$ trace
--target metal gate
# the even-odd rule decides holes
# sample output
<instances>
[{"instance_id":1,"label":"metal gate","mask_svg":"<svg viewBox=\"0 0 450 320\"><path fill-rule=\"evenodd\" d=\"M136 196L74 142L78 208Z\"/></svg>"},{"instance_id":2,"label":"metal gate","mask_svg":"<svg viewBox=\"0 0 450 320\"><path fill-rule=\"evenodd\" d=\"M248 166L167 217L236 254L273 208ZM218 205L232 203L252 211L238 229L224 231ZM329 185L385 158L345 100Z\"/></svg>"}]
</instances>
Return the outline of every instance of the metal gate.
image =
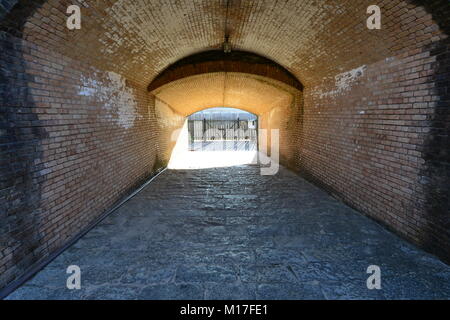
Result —
<instances>
[{"instance_id":1,"label":"metal gate","mask_svg":"<svg viewBox=\"0 0 450 320\"><path fill-rule=\"evenodd\" d=\"M193 119L188 119L189 141L189 145L190 151L256 151L258 148L257 142L258 132L258 119L244 120L238 118L235 120L209 119L196 117Z\"/></svg>"}]
</instances>

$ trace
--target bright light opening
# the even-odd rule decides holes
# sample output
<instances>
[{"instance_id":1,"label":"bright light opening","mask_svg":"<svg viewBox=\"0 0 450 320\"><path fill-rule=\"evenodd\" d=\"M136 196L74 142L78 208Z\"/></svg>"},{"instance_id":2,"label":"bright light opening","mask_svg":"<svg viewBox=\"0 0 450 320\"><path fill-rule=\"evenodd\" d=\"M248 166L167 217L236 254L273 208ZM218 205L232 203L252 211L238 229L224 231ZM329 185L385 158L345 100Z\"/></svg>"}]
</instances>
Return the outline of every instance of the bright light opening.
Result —
<instances>
[{"instance_id":1,"label":"bright light opening","mask_svg":"<svg viewBox=\"0 0 450 320\"><path fill-rule=\"evenodd\" d=\"M237 109L227 108L212 108L193 114L186 119L183 128L176 132L172 137L176 143L168 167L171 169L196 169L235 166L249 164L257 164L258 158L258 117L254 114Z\"/></svg>"}]
</instances>

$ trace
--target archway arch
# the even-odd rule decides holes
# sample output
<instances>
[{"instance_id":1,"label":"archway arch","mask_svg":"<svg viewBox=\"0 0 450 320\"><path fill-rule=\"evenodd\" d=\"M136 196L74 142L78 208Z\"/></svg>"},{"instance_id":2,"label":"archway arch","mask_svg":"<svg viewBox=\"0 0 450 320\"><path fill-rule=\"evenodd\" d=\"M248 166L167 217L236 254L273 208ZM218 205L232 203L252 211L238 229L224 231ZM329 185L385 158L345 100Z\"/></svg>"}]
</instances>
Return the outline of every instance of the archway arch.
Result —
<instances>
[{"instance_id":1,"label":"archway arch","mask_svg":"<svg viewBox=\"0 0 450 320\"><path fill-rule=\"evenodd\" d=\"M168 67L153 80L148 87L148 91L153 91L162 86L168 83L181 79L196 75L208 73L218 73L222 72L229 73L238 73L251 74L268 78L281 82L298 90L302 90L303 86L299 80L291 73L279 64L269 59L251 52L235 51L228 53L218 50L212 50L199 53L186 57L176 62Z\"/></svg>"},{"instance_id":2,"label":"archway arch","mask_svg":"<svg viewBox=\"0 0 450 320\"><path fill-rule=\"evenodd\" d=\"M164 128L163 140L159 143L165 146L164 160L168 161L175 145L171 132L178 129L184 124L176 119L184 118L196 112L217 106L240 109L257 115L259 128L265 130L278 130L280 139L279 143L280 159L287 165L294 166L297 159L298 151L295 146L298 142L293 132L300 131L303 95L302 91L297 88L275 79L259 75L239 72L207 72L188 76L164 84L150 92L155 102L156 114L160 113L160 110L170 110L161 121L165 123L169 117L175 119L168 122L179 123L173 126ZM271 140L269 135L267 143L270 146ZM171 143L164 142L170 137ZM269 153L271 147L266 147Z\"/></svg>"},{"instance_id":3,"label":"archway arch","mask_svg":"<svg viewBox=\"0 0 450 320\"><path fill-rule=\"evenodd\" d=\"M170 82L156 89L151 92L154 96L168 104L175 110L181 114L186 115L208 108L219 106L242 109L255 114L260 115L270 111L275 108L292 104L295 96L301 95L301 91L282 82L269 78L253 74L232 72L212 72L187 77Z\"/></svg>"}]
</instances>

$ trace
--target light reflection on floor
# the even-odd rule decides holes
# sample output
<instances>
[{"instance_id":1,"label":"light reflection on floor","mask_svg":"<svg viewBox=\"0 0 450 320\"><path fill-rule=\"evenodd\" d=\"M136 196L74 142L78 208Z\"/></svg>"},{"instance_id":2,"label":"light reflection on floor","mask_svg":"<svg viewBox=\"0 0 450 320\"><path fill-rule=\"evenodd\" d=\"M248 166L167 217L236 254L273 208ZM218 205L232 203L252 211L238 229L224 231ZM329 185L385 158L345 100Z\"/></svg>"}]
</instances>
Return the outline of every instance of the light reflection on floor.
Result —
<instances>
[{"instance_id":1,"label":"light reflection on floor","mask_svg":"<svg viewBox=\"0 0 450 320\"><path fill-rule=\"evenodd\" d=\"M257 151L186 151L172 156L168 166L169 169L198 169L207 168L226 167L249 164L257 164Z\"/></svg>"}]
</instances>

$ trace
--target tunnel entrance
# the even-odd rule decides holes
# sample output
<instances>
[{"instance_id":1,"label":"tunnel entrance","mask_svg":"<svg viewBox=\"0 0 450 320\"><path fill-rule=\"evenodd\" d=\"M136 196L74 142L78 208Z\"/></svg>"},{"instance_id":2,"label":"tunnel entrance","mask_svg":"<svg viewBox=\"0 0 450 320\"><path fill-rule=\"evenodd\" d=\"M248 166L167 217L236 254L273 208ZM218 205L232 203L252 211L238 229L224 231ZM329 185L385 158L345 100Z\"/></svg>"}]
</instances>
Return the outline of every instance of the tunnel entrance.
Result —
<instances>
[{"instance_id":1,"label":"tunnel entrance","mask_svg":"<svg viewBox=\"0 0 450 320\"><path fill-rule=\"evenodd\" d=\"M199 169L221 167L227 167L251 164L258 164L258 158L259 146L258 137L259 125L258 116L254 114L240 109L223 107L215 107L202 110L192 114L186 117L183 127L177 131L176 138L176 143L171 155L168 167L170 169Z\"/></svg>"},{"instance_id":2,"label":"tunnel entrance","mask_svg":"<svg viewBox=\"0 0 450 320\"><path fill-rule=\"evenodd\" d=\"M258 117L251 113L239 109L229 108L213 108L195 113L188 117L188 125L189 151L201 152L202 151L258 151Z\"/></svg>"},{"instance_id":3,"label":"tunnel entrance","mask_svg":"<svg viewBox=\"0 0 450 320\"><path fill-rule=\"evenodd\" d=\"M374 264L388 271L392 281L383 281L382 298L401 298L405 292L433 299L438 291L449 297L450 270L411 249L407 243L396 242L397 235L450 262L450 146L450 57L449 0L416 0L370 1L239 1L235 0L97 1L0 0L0 273L0 299L5 286L15 288L52 259L56 259L47 276L35 278L23 291L59 298L66 281L66 262L83 267L83 290L78 297L126 294L131 298L174 293L174 297L210 297L211 292L241 294L245 297L303 297L316 290L320 297L365 297L366 266ZM254 118L237 117L192 119L195 113L215 107L241 108L254 114ZM113 218L70 250L64 251L110 213ZM397 233L393 237L351 212L358 211ZM381 22L381 29L369 27L375 14ZM75 15L83 27L69 27ZM103 284L93 277L104 273L108 275ZM65 255L56 260L63 251L75 253L74 260ZM124 208L125 201L140 200ZM121 258L123 269L115 270ZM136 229L123 229L134 224Z\"/></svg>"}]
</instances>

